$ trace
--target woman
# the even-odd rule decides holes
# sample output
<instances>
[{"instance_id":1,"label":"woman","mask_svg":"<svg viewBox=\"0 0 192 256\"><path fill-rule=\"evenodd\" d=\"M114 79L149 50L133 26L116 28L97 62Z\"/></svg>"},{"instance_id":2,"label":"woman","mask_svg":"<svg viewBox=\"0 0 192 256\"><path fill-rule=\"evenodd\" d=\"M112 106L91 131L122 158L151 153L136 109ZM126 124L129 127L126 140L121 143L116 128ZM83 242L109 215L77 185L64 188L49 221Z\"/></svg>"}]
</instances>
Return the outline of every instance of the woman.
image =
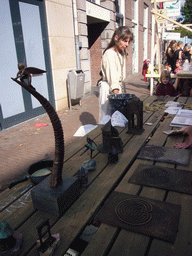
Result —
<instances>
[{"instance_id":1,"label":"woman","mask_svg":"<svg viewBox=\"0 0 192 256\"><path fill-rule=\"evenodd\" d=\"M183 51L183 55L182 58L184 62L186 58L187 60L188 58L189 63L191 60L191 51L190 47L186 44L184 47Z\"/></svg>"},{"instance_id":2,"label":"woman","mask_svg":"<svg viewBox=\"0 0 192 256\"><path fill-rule=\"evenodd\" d=\"M127 26L122 26L116 29L108 46L104 51L102 58L101 68L102 74L102 81L99 82L100 88L100 97L99 95L100 111L99 120L101 121L105 115L110 114L109 109L109 102L107 96L111 93L122 93L122 86L124 78L125 60L127 54L126 49L131 41L133 40L133 35Z\"/></svg>"},{"instance_id":3,"label":"woman","mask_svg":"<svg viewBox=\"0 0 192 256\"><path fill-rule=\"evenodd\" d=\"M166 56L168 65L170 65L172 69L172 71L174 71L173 67L174 63L174 57L173 59L174 53L174 49L176 45L176 41L174 40L172 40L167 48L166 52Z\"/></svg>"},{"instance_id":4,"label":"woman","mask_svg":"<svg viewBox=\"0 0 192 256\"><path fill-rule=\"evenodd\" d=\"M174 60L173 71L175 70L176 66L176 61L178 60L182 60L182 55L183 49L182 51L183 46L183 42L182 41L178 41L180 42L177 42L176 47L174 53L174 58L173 56Z\"/></svg>"}]
</instances>

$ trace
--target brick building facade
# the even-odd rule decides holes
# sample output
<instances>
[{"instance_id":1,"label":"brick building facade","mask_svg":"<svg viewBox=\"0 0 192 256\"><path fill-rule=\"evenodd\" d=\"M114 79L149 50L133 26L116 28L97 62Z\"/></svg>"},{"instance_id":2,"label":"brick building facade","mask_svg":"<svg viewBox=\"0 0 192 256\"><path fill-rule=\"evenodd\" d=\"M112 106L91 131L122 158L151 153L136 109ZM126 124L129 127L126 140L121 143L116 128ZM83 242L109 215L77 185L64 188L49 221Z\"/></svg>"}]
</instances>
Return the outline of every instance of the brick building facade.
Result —
<instances>
[{"instance_id":1,"label":"brick building facade","mask_svg":"<svg viewBox=\"0 0 192 256\"><path fill-rule=\"evenodd\" d=\"M33 77L32 83L37 86L39 92L50 101L57 111L68 107L69 97L67 81L69 71L79 69L83 71L85 75L84 90L84 95L91 93L91 87L96 85L100 75L99 76L102 54L108 44L116 27L123 25L127 25L132 31L134 35L134 41L128 48L128 55L126 63L126 77L135 73L141 72L144 59L150 58L151 50L151 4L150 0L40 0L5 0L0 3L2 29L0 54L5 64L5 68L0 71L1 75L0 90L1 88L0 101L0 130L4 129L28 120L44 113L44 109L34 98L19 87L14 84L10 77L14 77L18 71L17 64L22 62L26 66L31 66L46 70L42 77Z\"/></svg>"},{"instance_id":2,"label":"brick building facade","mask_svg":"<svg viewBox=\"0 0 192 256\"><path fill-rule=\"evenodd\" d=\"M123 25L128 26L132 31L134 35L134 43L128 47L128 55L126 65L126 76L141 72L143 63L146 58L150 58L151 51L150 47L151 43L151 0L130 0L116 1L112 0L98 1L77 0L78 12L78 16L81 16L81 20L78 20L80 33L79 38L82 44L82 49L80 52L86 48L87 52L87 59L90 70L83 70L87 74L85 88L85 93L89 92L91 86L95 86L100 78L99 72L101 63L102 53L109 42L116 27ZM87 27L87 35L81 33L83 25ZM87 18L83 20L88 22L82 22L82 13L84 7L84 14ZM81 58L82 63L82 67L84 67L85 58ZM103 16L99 14L103 12Z\"/></svg>"}]
</instances>

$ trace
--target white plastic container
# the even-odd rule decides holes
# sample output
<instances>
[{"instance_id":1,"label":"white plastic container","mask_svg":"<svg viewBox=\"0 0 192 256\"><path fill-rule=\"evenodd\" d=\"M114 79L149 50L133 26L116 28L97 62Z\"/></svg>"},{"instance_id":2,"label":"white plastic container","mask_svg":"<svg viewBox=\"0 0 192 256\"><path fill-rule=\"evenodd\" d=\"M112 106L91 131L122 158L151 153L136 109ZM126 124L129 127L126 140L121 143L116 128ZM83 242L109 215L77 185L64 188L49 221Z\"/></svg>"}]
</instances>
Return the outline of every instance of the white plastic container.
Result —
<instances>
[{"instance_id":1,"label":"white plastic container","mask_svg":"<svg viewBox=\"0 0 192 256\"><path fill-rule=\"evenodd\" d=\"M183 66L183 71L189 71L189 63L188 59L186 59Z\"/></svg>"}]
</instances>

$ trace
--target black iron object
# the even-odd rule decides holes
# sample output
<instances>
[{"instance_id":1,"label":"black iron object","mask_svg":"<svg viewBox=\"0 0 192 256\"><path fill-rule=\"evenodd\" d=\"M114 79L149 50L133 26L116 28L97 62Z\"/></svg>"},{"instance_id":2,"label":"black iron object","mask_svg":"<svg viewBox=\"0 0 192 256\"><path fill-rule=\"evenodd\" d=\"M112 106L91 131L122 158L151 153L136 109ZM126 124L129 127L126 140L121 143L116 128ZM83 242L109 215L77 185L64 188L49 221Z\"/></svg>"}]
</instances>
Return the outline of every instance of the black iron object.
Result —
<instances>
[{"instance_id":1,"label":"black iron object","mask_svg":"<svg viewBox=\"0 0 192 256\"><path fill-rule=\"evenodd\" d=\"M36 90L35 89L31 84L31 74L39 74L46 73L46 71L33 67L25 67L23 63L19 63L18 66L19 71L18 72L16 78L17 80L19 77L21 82L23 82L25 78L26 79L28 80L28 87L29 85L32 89Z\"/></svg>"},{"instance_id":2,"label":"black iron object","mask_svg":"<svg viewBox=\"0 0 192 256\"><path fill-rule=\"evenodd\" d=\"M139 164L133 174L130 178L128 182L131 183L142 185L159 188L182 193L191 194L192 194L192 188L191 184L192 178L192 172L190 171L164 167L160 167L152 165Z\"/></svg>"},{"instance_id":3,"label":"black iron object","mask_svg":"<svg viewBox=\"0 0 192 256\"><path fill-rule=\"evenodd\" d=\"M108 97L110 105L111 114L112 114L116 111L118 110L120 112L126 117L127 117L127 106L130 101L131 100L136 97L134 94L130 94L125 93L121 94L112 94L108 95Z\"/></svg>"},{"instance_id":4,"label":"black iron object","mask_svg":"<svg viewBox=\"0 0 192 256\"><path fill-rule=\"evenodd\" d=\"M117 129L111 125L111 120L105 124L102 128L101 131L102 129L103 144L101 144L96 148L102 153L108 153L108 162L111 163L116 163L118 160L118 154L123 152L123 144L121 138L119 137L119 133Z\"/></svg>"},{"instance_id":5,"label":"black iron object","mask_svg":"<svg viewBox=\"0 0 192 256\"><path fill-rule=\"evenodd\" d=\"M56 238L51 235L49 220L48 219L46 220L40 224L37 228L38 233L40 242L40 247L39 245L38 250L42 253L44 253L56 240ZM48 233L48 237L43 243L43 235L42 230L44 229L45 232L45 229L44 228L47 228L46 232Z\"/></svg>"},{"instance_id":6,"label":"black iron object","mask_svg":"<svg viewBox=\"0 0 192 256\"><path fill-rule=\"evenodd\" d=\"M13 235L14 234L14 230L12 228L9 224L8 222L4 221L3 221L0 226L0 254L1 256L1 251L7 251L11 249L15 246L16 242L16 240Z\"/></svg>"},{"instance_id":7,"label":"black iron object","mask_svg":"<svg viewBox=\"0 0 192 256\"><path fill-rule=\"evenodd\" d=\"M41 160L29 166L28 170L28 174L20 179L16 180L9 184L8 188L10 189L12 188L16 185L20 183L28 180L29 178L34 184L38 184L45 179L45 178L51 174L51 168L53 165L53 160ZM39 175L34 175L37 174ZM44 171L45 169L45 173Z\"/></svg>"},{"instance_id":8,"label":"black iron object","mask_svg":"<svg viewBox=\"0 0 192 256\"><path fill-rule=\"evenodd\" d=\"M181 206L179 205L164 202L137 196L131 195L119 192L112 192L108 199L106 201L96 217L95 218L96 222L101 222L110 225L122 228L130 231L143 234L167 241L172 243L175 241L178 229L179 219L180 218Z\"/></svg>"},{"instance_id":9,"label":"black iron object","mask_svg":"<svg viewBox=\"0 0 192 256\"><path fill-rule=\"evenodd\" d=\"M110 105L111 113L112 114L117 110L121 112L128 120L128 133L135 134L140 134L144 131L143 126L143 102L139 100L140 99L133 94L128 94L124 93L122 94L112 94L108 96L109 101Z\"/></svg>"},{"instance_id":10,"label":"black iron object","mask_svg":"<svg viewBox=\"0 0 192 256\"><path fill-rule=\"evenodd\" d=\"M128 133L136 134L140 134L144 131L143 126L143 102L138 99L140 98L134 97L128 102L127 107L127 116L126 116L128 120Z\"/></svg>"},{"instance_id":11,"label":"black iron object","mask_svg":"<svg viewBox=\"0 0 192 256\"><path fill-rule=\"evenodd\" d=\"M180 149L172 148L168 148L159 146L151 145L145 145L141 150L138 156L138 158L142 159L146 159L148 160L161 162L166 163L164 162L170 163L184 165L188 165L191 152L190 150L186 149Z\"/></svg>"},{"instance_id":12,"label":"black iron object","mask_svg":"<svg viewBox=\"0 0 192 256\"><path fill-rule=\"evenodd\" d=\"M0 225L0 254L1 256L14 255L19 255L21 248L23 237L24 236L20 233L16 231L14 231L7 221L3 221Z\"/></svg>"},{"instance_id":13,"label":"black iron object","mask_svg":"<svg viewBox=\"0 0 192 256\"><path fill-rule=\"evenodd\" d=\"M90 157L92 160L92 156L94 150L95 152L95 147L93 145L94 143L96 147L97 146L95 142L88 136L87 137L87 143L89 143L85 145L86 149L81 155L83 155L86 151L90 150Z\"/></svg>"},{"instance_id":14,"label":"black iron object","mask_svg":"<svg viewBox=\"0 0 192 256\"><path fill-rule=\"evenodd\" d=\"M46 111L51 121L53 127L55 139L55 155L51 175L49 176L36 186L31 192L32 199L34 208L43 211L57 215L60 215L76 200L80 193L80 184L79 180L75 177L70 177L66 175L62 175L62 172L64 160L64 136L62 126L59 118L56 112L48 100L45 98L32 87L34 86L28 86L22 78L21 81L17 80L18 76L17 78L12 78L12 80L16 82L30 93L39 101Z\"/></svg>"},{"instance_id":15,"label":"black iron object","mask_svg":"<svg viewBox=\"0 0 192 256\"><path fill-rule=\"evenodd\" d=\"M86 187L89 185L88 178L88 171L85 167L81 166L80 169L77 174L77 178L78 178L80 182L80 186L81 188Z\"/></svg>"}]
</instances>

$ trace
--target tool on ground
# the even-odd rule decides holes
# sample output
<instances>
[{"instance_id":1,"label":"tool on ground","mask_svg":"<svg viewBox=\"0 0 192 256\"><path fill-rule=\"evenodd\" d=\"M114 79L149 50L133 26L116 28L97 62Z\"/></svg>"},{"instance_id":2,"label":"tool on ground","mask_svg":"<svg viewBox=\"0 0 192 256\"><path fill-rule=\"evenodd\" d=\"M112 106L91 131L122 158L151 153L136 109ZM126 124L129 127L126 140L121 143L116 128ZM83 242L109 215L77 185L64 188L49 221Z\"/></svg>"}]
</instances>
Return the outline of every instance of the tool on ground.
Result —
<instances>
[{"instance_id":1,"label":"tool on ground","mask_svg":"<svg viewBox=\"0 0 192 256\"><path fill-rule=\"evenodd\" d=\"M28 169L28 174L20 179L17 180L9 184L9 189L13 188L16 185L20 183L28 180L29 178L34 184L38 184L42 181L48 176L51 174L51 168L53 165L53 160L41 160L31 165L30 166Z\"/></svg>"}]
</instances>

